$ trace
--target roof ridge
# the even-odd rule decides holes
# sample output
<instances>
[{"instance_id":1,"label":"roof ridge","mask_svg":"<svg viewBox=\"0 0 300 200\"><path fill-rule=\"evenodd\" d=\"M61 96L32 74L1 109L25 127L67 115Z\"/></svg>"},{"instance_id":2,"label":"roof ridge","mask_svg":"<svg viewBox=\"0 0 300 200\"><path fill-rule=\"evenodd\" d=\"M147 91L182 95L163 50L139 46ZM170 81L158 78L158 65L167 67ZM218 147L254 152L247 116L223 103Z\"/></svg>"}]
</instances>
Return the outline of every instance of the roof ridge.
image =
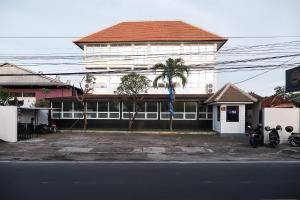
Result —
<instances>
[{"instance_id":1,"label":"roof ridge","mask_svg":"<svg viewBox=\"0 0 300 200\"><path fill-rule=\"evenodd\" d=\"M232 87L238 90L243 94L254 101L255 102L259 100L248 93L237 87L236 85L232 84L231 85Z\"/></svg>"},{"instance_id":2,"label":"roof ridge","mask_svg":"<svg viewBox=\"0 0 300 200\"><path fill-rule=\"evenodd\" d=\"M215 101L218 101L224 94L229 88L231 84L232 83L227 83L224 87L224 88L215 99Z\"/></svg>"},{"instance_id":3,"label":"roof ridge","mask_svg":"<svg viewBox=\"0 0 300 200\"><path fill-rule=\"evenodd\" d=\"M67 84L61 81L59 81L50 77L49 77L45 75L40 74L36 72L23 67L17 65L12 63L7 62L5 63L4 63L0 66L2 67L7 65L11 67L15 67L24 71L29 72L27 73L32 74L39 75L39 76L48 80L51 82L59 83L63 85L67 85Z\"/></svg>"}]
</instances>

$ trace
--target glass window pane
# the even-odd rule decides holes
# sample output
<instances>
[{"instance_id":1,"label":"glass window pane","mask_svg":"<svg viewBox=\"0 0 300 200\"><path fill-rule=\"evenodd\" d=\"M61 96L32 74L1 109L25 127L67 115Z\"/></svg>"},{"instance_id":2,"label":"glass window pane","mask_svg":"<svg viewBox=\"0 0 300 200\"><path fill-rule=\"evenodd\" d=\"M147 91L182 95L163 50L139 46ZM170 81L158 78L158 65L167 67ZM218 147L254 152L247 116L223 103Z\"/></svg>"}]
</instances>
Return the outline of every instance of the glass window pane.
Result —
<instances>
[{"instance_id":1,"label":"glass window pane","mask_svg":"<svg viewBox=\"0 0 300 200\"><path fill-rule=\"evenodd\" d=\"M238 122L239 120L239 106L227 106L226 111L226 118L227 122Z\"/></svg>"},{"instance_id":2,"label":"glass window pane","mask_svg":"<svg viewBox=\"0 0 300 200\"><path fill-rule=\"evenodd\" d=\"M108 114L106 113L98 113L98 118L108 118Z\"/></svg>"},{"instance_id":3,"label":"glass window pane","mask_svg":"<svg viewBox=\"0 0 300 200\"><path fill-rule=\"evenodd\" d=\"M119 113L109 113L109 117L111 118L118 119L121 117L119 117Z\"/></svg>"},{"instance_id":4,"label":"glass window pane","mask_svg":"<svg viewBox=\"0 0 300 200\"><path fill-rule=\"evenodd\" d=\"M161 112L169 112L169 102L161 102Z\"/></svg>"},{"instance_id":5,"label":"glass window pane","mask_svg":"<svg viewBox=\"0 0 300 200\"><path fill-rule=\"evenodd\" d=\"M196 119L196 114L188 113L186 115L185 113L185 118L188 119Z\"/></svg>"},{"instance_id":6,"label":"glass window pane","mask_svg":"<svg viewBox=\"0 0 300 200\"><path fill-rule=\"evenodd\" d=\"M83 105L79 102L74 102L74 111L83 111Z\"/></svg>"},{"instance_id":7,"label":"glass window pane","mask_svg":"<svg viewBox=\"0 0 300 200\"><path fill-rule=\"evenodd\" d=\"M136 118L143 119L145 118L145 113L137 113Z\"/></svg>"},{"instance_id":8,"label":"glass window pane","mask_svg":"<svg viewBox=\"0 0 300 200\"><path fill-rule=\"evenodd\" d=\"M123 117L124 119L128 119L129 117L130 115L132 117L133 115L131 112L129 116L129 113L127 112L125 113L123 113Z\"/></svg>"},{"instance_id":9,"label":"glass window pane","mask_svg":"<svg viewBox=\"0 0 300 200\"><path fill-rule=\"evenodd\" d=\"M97 112L97 102L87 102L87 112Z\"/></svg>"},{"instance_id":10,"label":"glass window pane","mask_svg":"<svg viewBox=\"0 0 300 200\"><path fill-rule=\"evenodd\" d=\"M212 119L212 113L209 113L207 116L208 119Z\"/></svg>"},{"instance_id":11,"label":"glass window pane","mask_svg":"<svg viewBox=\"0 0 300 200\"><path fill-rule=\"evenodd\" d=\"M184 112L184 102L174 102L174 111L177 112Z\"/></svg>"},{"instance_id":12,"label":"glass window pane","mask_svg":"<svg viewBox=\"0 0 300 200\"><path fill-rule=\"evenodd\" d=\"M96 118L97 116L97 114L95 113L87 113L87 118Z\"/></svg>"},{"instance_id":13,"label":"glass window pane","mask_svg":"<svg viewBox=\"0 0 300 200\"><path fill-rule=\"evenodd\" d=\"M212 112L212 106L210 105L207 106L208 112Z\"/></svg>"},{"instance_id":14,"label":"glass window pane","mask_svg":"<svg viewBox=\"0 0 300 200\"><path fill-rule=\"evenodd\" d=\"M145 102L138 102L136 105L136 110L139 112L145 112Z\"/></svg>"},{"instance_id":15,"label":"glass window pane","mask_svg":"<svg viewBox=\"0 0 300 200\"><path fill-rule=\"evenodd\" d=\"M199 116L200 119L205 119L206 118L206 114L200 113Z\"/></svg>"},{"instance_id":16,"label":"glass window pane","mask_svg":"<svg viewBox=\"0 0 300 200\"><path fill-rule=\"evenodd\" d=\"M157 102L147 102L147 112L157 112Z\"/></svg>"},{"instance_id":17,"label":"glass window pane","mask_svg":"<svg viewBox=\"0 0 300 200\"><path fill-rule=\"evenodd\" d=\"M63 118L72 118L72 113L63 113Z\"/></svg>"},{"instance_id":18,"label":"glass window pane","mask_svg":"<svg viewBox=\"0 0 300 200\"><path fill-rule=\"evenodd\" d=\"M197 106L196 102L185 102L185 112L196 112L196 104Z\"/></svg>"},{"instance_id":19,"label":"glass window pane","mask_svg":"<svg viewBox=\"0 0 300 200\"><path fill-rule=\"evenodd\" d=\"M184 117L184 115L182 113L178 114L180 113L175 113L174 116L175 119L183 119Z\"/></svg>"},{"instance_id":20,"label":"glass window pane","mask_svg":"<svg viewBox=\"0 0 300 200\"><path fill-rule=\"evenodd\" d=\"M123 102L123 112L133 112L133 106L132 102Z\"/></svg>"},{"instance_id":21,"label":"glass window pane","mask_svg":"<svg viewBox=\"0 0 300 200\"><path fill-rule=\"evenodd\" d=\"M83 118L83 113L74 113L74 118Z\"/></svg>"},{"instance_id":22,"label":"glass window pane","mask_svg":"<svg viewBox=\"0 0 300 200\"><path fill-rule=\"evenodd\" d=\"M108 112L108 102L98 102L98 112Z\"/></svg>"},{"instance_id":23,"label":"glass window pane","mask_svg":"<svg viewBox=\"0 0 300 200\"><path fill-rule=\"evenodd\" d=\"M199 105L198 108L198 112L206 112L206 106L204 105Z\"/></svg>"},{"instance_id":24,"label":"glass window pane","mask_svg":"<svg viewBox=\"0 0 300 200\"><path fill-rule=\"evenodd\" d=\"M147 118L150 119L157 119L157 113L147 113Z\"/></svg>"},{"instance_id":25,"label":"glass window pane","mask_svg":"<svg viewBox=\"0 0 300 200\"><path fill-rule=\"evenodd\" d=\"M72 102L63 102L63 111L67 111L65 112L69 111L72 112Z\"/></svg>"},{"instance_id":26,"label":"glass window pane","mask_svg":"<svg viewBox=\"0 0 300 200\"><path fill-rule=\"evenodd\" d=\"M61 117L61 113L57 112L59 113L54 112L56 113L53 112L52 114L52 118L60 118Z\"/></svg>"},{"instance_id":27,"label":"glass window pane","mask_svg":"<svg viewBox=\"0 0 300 200\"><path fill-rule=\"evenodd\" d=\"M109 112L119 112L119 102L109 102Z\"/></svg>"},{"instance_id":28,"label":"glass window pane","mask_svg":"<svg viewBox=\"0 0 300 200\"><path fill-rule=\"evenodd\" d=\"M162 119L169 119L170 117L169 113L162 113L161 116Z\"/></svg>"},{"instance_id":29,"label":"glass window pane","mask_svg":"<svg viewBox=\"0 0 300 200\"><path fill-rule=\"evenodd\" d=\"M220 106L217 106L217 121L220 121Z\"/></svg>"},{"instance_id":30,"label":"glass window pane","mask_svg":"<svg viewBox=\"0 0 300 200\"><path fill-rule=\"evenodd\" d=\"M59 108L60 111L61 109L62 103L60 102L52 102L52 108ZM58 111L58 110L57 109L57 111Z\"/></svg>"}]
</instances>

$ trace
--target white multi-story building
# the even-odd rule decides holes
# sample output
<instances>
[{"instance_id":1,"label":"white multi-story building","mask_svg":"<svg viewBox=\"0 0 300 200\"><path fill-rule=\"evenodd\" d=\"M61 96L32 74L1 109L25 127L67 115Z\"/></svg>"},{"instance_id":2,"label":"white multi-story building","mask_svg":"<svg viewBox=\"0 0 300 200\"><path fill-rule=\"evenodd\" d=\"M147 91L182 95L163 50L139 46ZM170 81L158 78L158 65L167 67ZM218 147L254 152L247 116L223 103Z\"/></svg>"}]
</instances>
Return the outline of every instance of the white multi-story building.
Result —
<instances>
[{"instance_id":1,"label":"white multi-story building","mask_svg":"<svg viewBox=\"0 0 300 200\"><path fill-rule=\"evenodd\" d=\"M180 21L146 21L142 22L124 22L82 38L74 43L84 50L85 65L86 71L90 72L101 71L120 71L124 70L128 71L133 70L139 73L147 75L151 81L158 75L151 69L155 63L164 62L169 58L181 58L185 61L185 65L191 66L187 84L184 89L178 81L176 91L177 94L203 94L215 92L217 79L214 70L218 51L226 41L226 39L202 29ZM120 82L120 78L125 74L122 73L110 73L112 74L97 75L94 94L113 94ZM165 83L161 82L159 89L151 88L147 93L154 94L166 94Z\"/></svg>"},{"instance_id":2,"label":"white multi-story building","mask_svg":"<svg viewBox=\"0 0 300 200\"><path fill-rule=\"evenodd\" d=\"M173 126L177 129L212 129L218 132L242 132L245 128L245 105L257 101L231 84L228 84L216 92L216 77L214 71L216 67L218 51L227 40L222 37L181 21L145 21L143 22L123 22L80 39L74 42L84 51L85 68L87 72L105 72L96 76L96 86L93 95L86 96L88 127L93 128L127 128L129 116L136 112L136 119L135 128L165 129L169 127L170 113L168 91L164 82L159 83L160 88L151 88L147 94L142 94L143 99L139 104L138 113L133 103L125 99L120 95L114 94L120 82L120 78L125 74L131 71L147 75L152 81L158 74L151 69L157 63L164 62L169 58L182 58L190 68L187 86L183 88L178 80L173 80L176 84L176 96L174 104ZM79 127L83 117L82 109L74 97L52 99L52 107L61 109L52 111L52 117L58 126L67 128L75 126Z\"/></svg>"}]
</instances>

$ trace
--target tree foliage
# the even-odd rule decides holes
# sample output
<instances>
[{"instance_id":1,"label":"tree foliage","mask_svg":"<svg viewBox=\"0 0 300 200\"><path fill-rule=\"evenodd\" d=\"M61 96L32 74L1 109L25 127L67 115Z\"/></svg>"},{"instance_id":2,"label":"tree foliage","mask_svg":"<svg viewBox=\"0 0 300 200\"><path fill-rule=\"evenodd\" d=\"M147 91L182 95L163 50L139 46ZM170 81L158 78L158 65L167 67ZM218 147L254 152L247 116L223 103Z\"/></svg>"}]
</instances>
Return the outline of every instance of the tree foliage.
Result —
<instances>
[{"instance_id":1,"label":"tree foliage","mask_svg":"<svg viewBox=\"0 0 300 200\"><path fill-rule=\"evenodd\" d=\"M275 94L275 95L280 96L287 100L294 100L296 98L300 96L300 93L294 92L286 93L285 90L285 86L278 86L274 88Z\"/></svg>"},{"instance_id":2,"label":"tree foliage","mask_svg":"<svg viewBox=\"0 0 300 200\"><path fill-rule=\"evenodd\" d=\"M140 103L143 99L143 97L139 94L146 93L147 93L148 90L151 82L146 76L138 74L134 72L125 75L121 78L121 82L116 91L114 92L117 94L122 95L123 99L127 101L132 102L135 108L135 111L133 115L129 112L129 130L131 130L134 124L135 120L136 117L139 111Z\"/></svg>"},{"instance_id":3,"label":"tree foliage","mask_svg":"<svg viewBox=\"0 0 300 200\"><path fill-rule=\"evenodd\" d=\"M173 107L175 99L175 87L178 85L172 80L175 78L179 79L181 82L184 88L188 80L187 78L189 74L189 69L184 63L183 59L179 58L175 59L169 58L166 62L165 64L161 63L158 63L153 66L153 69L162 72L154 79L153 84L153 86L157 88L158 86L158 81L161 80L167 83L166 86L168 87L169 91L169 97L170 95L169 101L170 121L170 129L172 132L172 124L173 116L172 118Z\"/></svg>"},{"instance_id":4,"label":"tree foliage","mask_svg":"<svg viewBox=\"0 0 300 200\"><path fill-rule=\"evenodd\" d=\"M84 125L84 129L87 129L87 124L88 124L87 120L86 97L89 94L93 92L94 88L96 81L95 83L96 78L92 75L88 74L85 75L80 82L80 87L83 93L80 95L78 95L77 90L75 90L76 98L81 104L82 106L83 111Z\"/></svg>"},{"instance_id":5,"label":"tree foliage","mask_svg":"<svg viewBox=\"0 0 300 200\"><path fill-rule=\"evenodd\" d=\"M8 105L8 102L11 97L11 96L8 90L4 88L0 87L0 104L1 106L5 106Z\"/></svg>"}]
</instances>

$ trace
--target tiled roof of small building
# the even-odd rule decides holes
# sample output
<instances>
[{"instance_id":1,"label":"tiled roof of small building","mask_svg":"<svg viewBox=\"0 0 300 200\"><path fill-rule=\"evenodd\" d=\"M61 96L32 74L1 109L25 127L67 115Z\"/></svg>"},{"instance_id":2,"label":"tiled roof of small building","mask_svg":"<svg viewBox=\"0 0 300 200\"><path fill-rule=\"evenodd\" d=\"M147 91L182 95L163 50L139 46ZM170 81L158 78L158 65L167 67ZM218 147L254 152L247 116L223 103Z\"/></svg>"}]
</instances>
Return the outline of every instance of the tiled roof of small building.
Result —
<instances>
[{"instance_id":1,"label":"tiled roof of small building","mask_svg":"<svg viewBox=\"0 0 300 200\"><path fill-rule=\"evenodd\" d=\"M224 87L219 90L213 95L204 102L207 103L226 102L256 102L257 100L256 98L245 92L240 89L234 85L230 83L227 83Z\"/></svg>"}]
</instances>

